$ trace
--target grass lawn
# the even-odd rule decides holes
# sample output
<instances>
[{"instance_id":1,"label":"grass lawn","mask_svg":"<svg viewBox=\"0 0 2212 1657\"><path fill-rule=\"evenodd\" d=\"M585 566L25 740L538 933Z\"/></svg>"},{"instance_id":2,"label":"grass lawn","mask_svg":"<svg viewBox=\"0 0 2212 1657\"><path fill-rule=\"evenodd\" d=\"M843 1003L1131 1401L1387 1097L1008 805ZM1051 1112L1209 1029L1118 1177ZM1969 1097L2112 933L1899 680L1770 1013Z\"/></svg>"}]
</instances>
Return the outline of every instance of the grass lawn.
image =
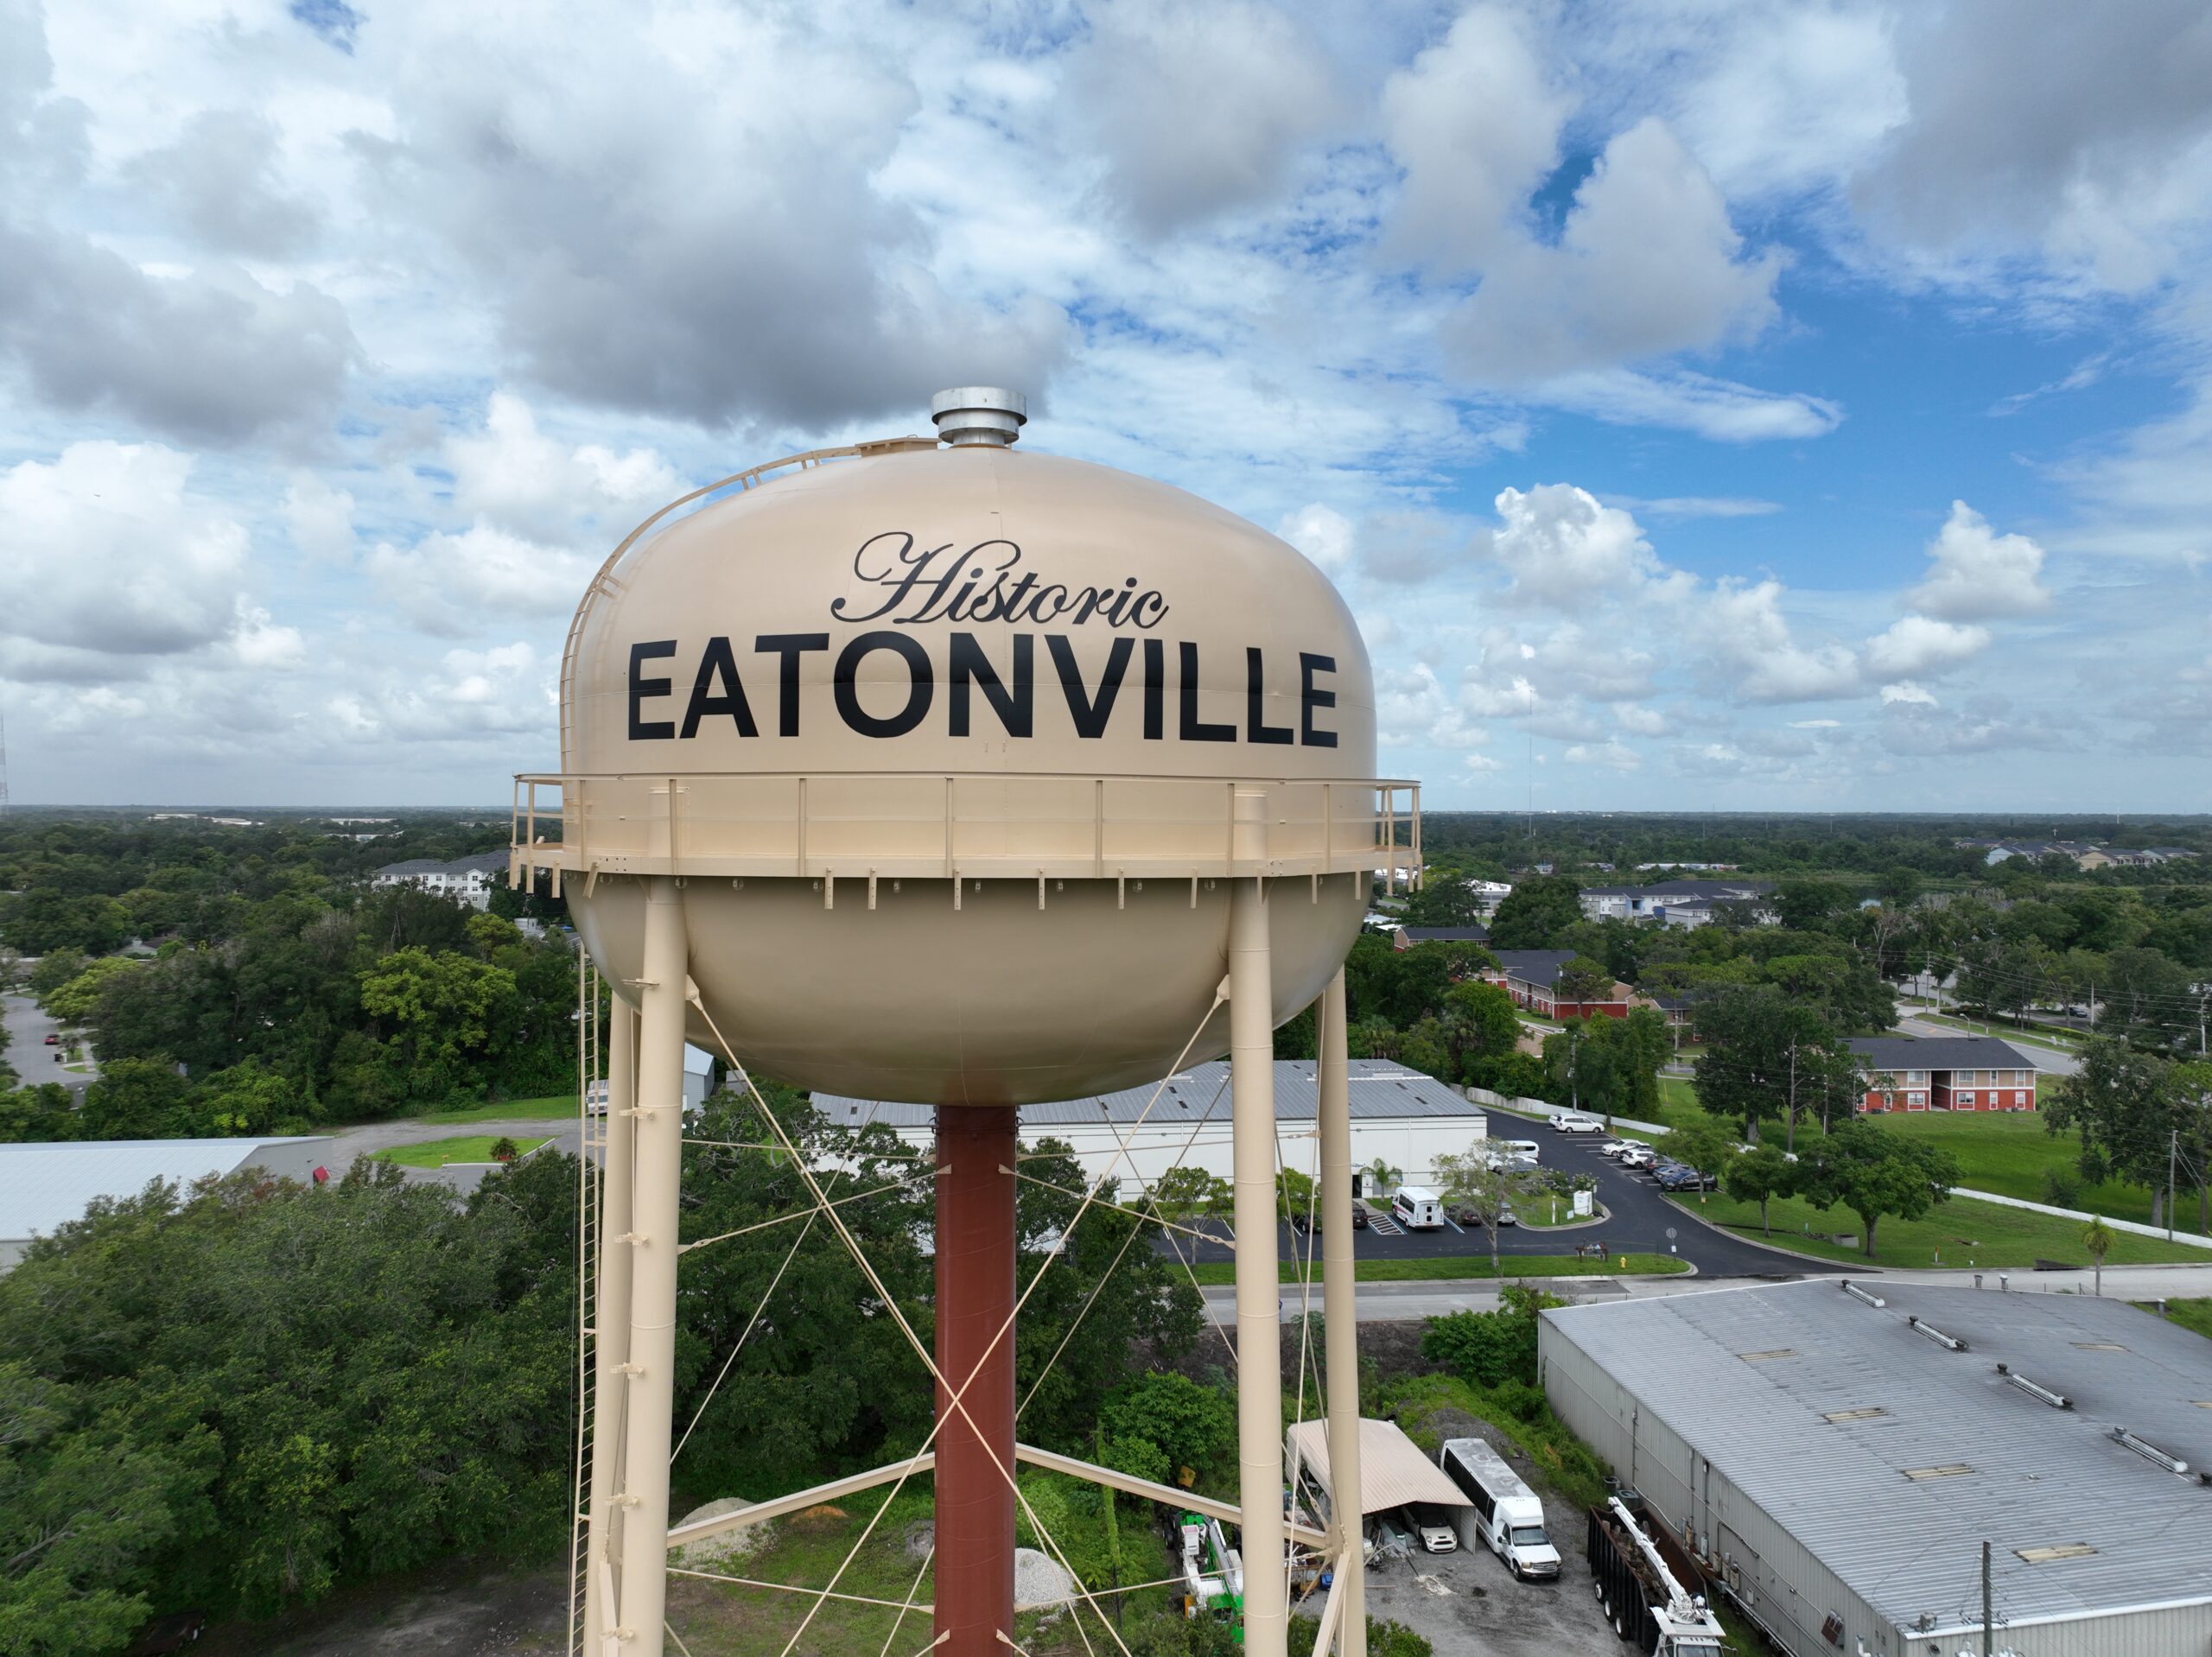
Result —
<instances>
[{"instance_id":1,"label":"grass lawn","mask_svg":"<svg viewBox=\"0 0 2212 1657\"><path fill-rule=\"evenodd\" d=\"M802 1657L888 1650L899 1657L925 1645L931 1632L928 1609L902 1613L895 1607L910 1600L925 1609L932 1599L933 1575L907 1547L915 1527L931 1518L931 1482L923 1477L907 1482L841 1577L837 1571L887 1492L873 1490L776 1522L763 1546L750 1555L696 1567L713 1573L819 1590L836 1578L836 1593L893 1602L890 1606L825 1600L809 1622L814 1596L672 1574L669 1583L667 1620L693 1657L745 1657L782 1651L804 1621L807 1628L794 1649ZM1084 1639L1065 1616L1040 1630L1039 1612L1018 1616L1015 1632L1029 1657L1083 1657ZM1165 1551L1126 1507L1120 1533L1126 1563L1142 1571L1133 1581L1167 1576ZM1165 1603L1165 1589L1131 1597L1129 1623ZM1093 1653L1112 1649L1110 1641L1086 1611L1083 1616Z\"/></svg>"},{"instance_id":2,"label":"grass lawn","mask_svg":"<svg viewBox=\"0 0 2212 1657\"><path fill-rule=\"evenodd\" d=\"M1956 1197L1914 1222L1887 1216L1877 1225L1874 1264L1904 1269L1948 1267L2028 1268L2042 1258L2087 1267L2090 1262L2080 1242L2081 1222ZM1713 1192L1703 1198L1669 1198L1687 1211L1753 1239L1828 1260L1863 1263L1866 1258L1859 1245L1842 1246L1815 1234L1860 1234L1858 1217L1845 1209L1817 1209L1799 1198L1777 1199L1769 1205L1774 1234L1770 1240L1760 1234L1758 1206ZM2113 1266L2183 1260L2206 1264L2205 1249L2119 1232L2105 1263Z\"/></svg>"},{"instance_id":3,"label":"grass lawn","mask_svg":"<svg viewBox=\"0 0 2212 1657\"><path fill-rule=\"evenodd\" d=\"M388 1148L373 1153L376 1158L404 1167L435 1169L454 1164L480 1164L492 1162L492 1147L498 1140L492 1135L454 1137ZM514 1142L518 1155L526 1153L548 1141L542 1136L516 1139Z\"/></svg>"},{"instance_id":4,"label":"grass lawn","mask_svg":"<svg viewBox=\"0 0 2212 1657\"><path fill-rule=\"evenodd\" d=\"M2212 1299L2194 1298L2169 1300L2167 1304L2169 1319L2212 1339Z\"/></svg>"},{"instance_id":5,"label":"grass lawn","mask_svg":"<svg viewBox=\"0 0 2212 1657\"><path fill-rule=\"evenodd\" d=\"M576 1095L565 1095L513 1100L469 1107L455 1111L427 1113L416 1119L431 1124L460 1124L491 1121L556 1120L576 1116L579 1107Z\"/></svg>"},{"instance_id":6,"label":"grass lawn","mask_svg":"<svg viewBox=\"0 0 2212 1657\"><path fill-rule=\"evenodd\" d=\"M1602 1261L1578 1260L1572 1256L1500 1256L1508 1279L1606 1275L1665 1275L1688 1271L1688 1263L1676 1257L1643 1254L1610 1256ZM1355 1260L1357 1282L1428 1281L1490 1278L1490 1258L1486 1250L1472 1255ZM1234 1282L1234 1261L1204 1261L1193 1267L1199 1285L1227 1286ZM1298 1262L1283 1261L1278 1272L1281 1283L1299 1283ZM1313 1282L1319 1284L1319 1267L1315 1264Z\"/></svg>"},{"instance_id":7,"label":"grass lawn","mask_svg":"<svg viewBox=\"0 0 2212 1657\"><path fill-rule=\"evenodd\" d=\"M2050 1202L2045 1175L2052 1171L2075 1178L2079 1190L2070 1202L2056 1204L2143 1223L2152 1222L2151 1192L2147 1188L2123 1184L2081 1184L2074 1172L2078 1144L2071 1134L2053 1135L2046 1132L2041 1113L1887 1113L1868 1118L1885 1128L1921 1139L1948 1151L1959 1160L1967 1187L2025 1200ZM2200 1235L2195 1193L2184 1188L2177 1203L2177 1228Z\"/></svg>"}]
</instances>

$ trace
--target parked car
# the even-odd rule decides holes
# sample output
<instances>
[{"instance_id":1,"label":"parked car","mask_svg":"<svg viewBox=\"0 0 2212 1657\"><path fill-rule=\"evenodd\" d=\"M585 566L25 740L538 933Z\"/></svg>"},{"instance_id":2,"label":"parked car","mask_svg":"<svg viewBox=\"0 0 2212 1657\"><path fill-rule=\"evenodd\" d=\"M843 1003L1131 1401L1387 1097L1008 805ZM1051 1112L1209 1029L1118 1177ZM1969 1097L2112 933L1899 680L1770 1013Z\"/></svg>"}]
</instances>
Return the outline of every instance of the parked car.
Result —
<instances>
[{"instance_id":1,"label":"parked car","mask_svg":"<svg viewBox=\"0 0 2212 1657\"><path fill-rule=\"evenodd\" d=\"M57 1032L48 1032L44 1038L43 1044L52 1046L60 1044L60 1038Z\"/></svg>"},{"instance_id":2,"label":"parked car","mask_svg":"<svg viewBox=\"0 0 2212 1657\"><path fill-rule=\"evenodd\" d=\"M1472 1204L1463 1203L1450 1208L1446 1214L1454 1224L1467 1228L1485 1227L1486 1222L1483 1210ZM1517 1218L1510 1206L1499 1209L1497 1223L1501 1227L1517 1225Z\"/></svg>"},{"instance_id":3,"label":"parked car","mask_svg":"<svg viewBox=\"0 0 2212 1657\"><path fill-rule=\"evenodd\" d=\"M1678 1164L1659 1171L1657 1178L1660 1187L1669 1191L1685 1190L1712 1190L1719 1189L1719 1181L1716 1176L1684 1165Z\"/></svg>"},{"instance_id":4,"label":"parked car","mask_svg":"<svg viewBox=\"0 0 2212 1657\"><path fill-rule=\"evenodd\" d=\"M1597 1118L1570 1112L1555 1114L1551 1118L1550 1126L1556 1132L1573 1133L1596 1133L1603 1131L1603 1123Z\"/></svg>"},{"instance_id":5,"label":"parked car","mask_svg":"<svg viewBox=\"0 0 2212 1657\"><path fill-rule=\"evenodd\" d=\"M1459 1541L1457 1530L1442 1508L1436 1504L1421 1502L1402 1511L1404 1521L1412 1534L1418 1537L1424 1551L1433 1554L1457 1551Z\"/></svg>"},{"instance_id":6,"label":"parked car","mask_svg":"<svg viewBox=\"0 0 2212 1657\"><path fill-rule=\"evenodd\" d=\"M1653 1167L1658 1160L1656 1154L1646 1146L1632 1146L1620 1154L1618 1160L1623 1168L1643 1170Z\"/></svg>"},{"instance_id":7,"label":"parked car","mask_svg":"<svg viewBox=\"0 0 2212 1657\"><path fill-rule=\"evenodd\" d=\"M1356 1202L1351 1209L1351 1225L1354 1230L1369 1228L1369 1216L1365 1207Z\"/></svg>"},{"instance_id":8,"label":"parked car","mask_svg":"<svg viewBox=\"0 0 2212 1657\"><path fill-rule=\"evenodd\" d=\"M1649 1146L1643 1141L1629 1138L1623 1138L1608 1143L1601 1147L1599 1152L1602 1156L1618 1160L1631 1150L1639 1149L1648 1150Z\"/></svg>"}]
</instances>

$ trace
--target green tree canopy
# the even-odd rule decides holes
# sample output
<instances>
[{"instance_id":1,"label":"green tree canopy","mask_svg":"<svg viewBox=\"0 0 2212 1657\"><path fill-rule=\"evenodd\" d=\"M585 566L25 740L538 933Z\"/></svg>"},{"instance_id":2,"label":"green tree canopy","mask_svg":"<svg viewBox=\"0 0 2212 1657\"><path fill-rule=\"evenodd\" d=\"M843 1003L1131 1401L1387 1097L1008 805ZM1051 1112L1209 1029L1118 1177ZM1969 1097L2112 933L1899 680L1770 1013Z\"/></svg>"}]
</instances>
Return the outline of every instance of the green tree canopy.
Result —
<instances>
[{"instance_id":1,"label":"green tree canopy","mask_svg":"<svg viewBox=\"0 0 2212 1657\"><path fill-rule=\"evenodd\" d=\"M1921 1218L1936 1204L1945 1201L1963 1176L1953 1155L1927 1142L1856 1120L1839 1126L1804 1153L1796 1165L1796 1192L1821 1208L1841 1204L1858 1216L1865 1230L1864 1253L1872 1257L1878 1220L1891 1214L1910 1220Z\"/></svg>"}]
</instances>

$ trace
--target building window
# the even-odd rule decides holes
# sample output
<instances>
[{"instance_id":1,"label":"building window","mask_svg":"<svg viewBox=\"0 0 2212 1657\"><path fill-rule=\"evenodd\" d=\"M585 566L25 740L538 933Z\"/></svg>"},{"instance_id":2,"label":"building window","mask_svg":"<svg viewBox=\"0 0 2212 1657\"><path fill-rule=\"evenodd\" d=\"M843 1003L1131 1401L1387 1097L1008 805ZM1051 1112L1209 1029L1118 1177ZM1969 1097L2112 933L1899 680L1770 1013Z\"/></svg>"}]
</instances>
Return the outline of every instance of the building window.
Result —
<instances>
[{"instance_id":1,"label":"building window","mask_svg":"<svg viewBox=\"0 0 2212 1657\"><path fill-rule=\"evenodd\" d=\"M1976 1101L1976 1095L1972 1091L1965 1091L1957 1094L1957 1103L1963 1108L1973 1108Z\"/></svg>"},{"instance_id":2,"label":"building window","mask_svg":"<svg viewBox=\"0 0 2212 1657\"><path fill-rule=\"evenodd\" d=\"M1908 1095L1908 1101L1910 1108L1915 1109L1924 1108L1926 1104L1926 1095L1924 1091L1912 1091Z\"/></svg>"}]
</instances>

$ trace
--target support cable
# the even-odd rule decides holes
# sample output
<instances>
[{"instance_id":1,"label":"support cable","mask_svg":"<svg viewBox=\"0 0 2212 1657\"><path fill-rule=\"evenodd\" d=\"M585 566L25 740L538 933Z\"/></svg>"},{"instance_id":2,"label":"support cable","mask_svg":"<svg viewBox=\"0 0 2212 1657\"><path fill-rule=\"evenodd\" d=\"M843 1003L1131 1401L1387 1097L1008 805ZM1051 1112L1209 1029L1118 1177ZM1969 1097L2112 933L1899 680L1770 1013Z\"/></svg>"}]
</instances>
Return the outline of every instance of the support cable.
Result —
<instances>
[{"instance_id":1,"label":"support cable","mask_svg":"<svg viewBox=\"0 0 2212 1657\"><path fill-rule=\"evenodd\" d=\"M839 1216L823 1197L811 1171L798 1155L782 1124L767 1106L749 1072L738 1066L732 1048L700 998L694 994L690 1003L697 1008L732 1064L740 1070L769 1125L792 1158L798 1169L838 1230L854 1260L869 1280L887 1311L938 1386L944 1388L950 1407L968 1421L978 1444L997 1469L1030 1521L1033 1532L1051 1548L1092 1610L1125 1657L1131 1657L1129 1650L1081 1584L1080 1578L1070 1565L1065 1554L1047 1527L1039 1520L1008 1467L1001 1459L966 1408L964 1396L967 1387L972 1384L1000 1341L1003 1340L1025 1302L1058 1254L1048 1254L991 1343L978 1358L967 1380L957 1387L945 1377L935 1361L934 1356L913 1332L912 1327L868 1259ZM832 1576L832 1584L840 1579L889 1505L889 1498L870 1520ZM787 1657L826 1599L828 1590L824 1590L786 1643L780 1657ZM1185 1056L1221 1002L1218 994L1183 1049ZM933 1426L922 1448L927 1449L946 1422L943 1417ZM1078 1618L1074 1621L1077 1634L1082 1637L1087 1651L1090 1649L1090 1641ZM911 1473L903 1471L892 1488L894 1497ZM1080 1209L1063 1231L1064 1238L1080 1220L1084 1210ZM1126 1152L1126 1140L1117 1157ZM1164 1077L1160 1087L1163 1090L1166 1083ZM1159 1089L1153 1096L1156 1101Z\"/></svg>"},{"instance_id":2,"label":"support cable","mask_svg":"<svg viewBox=\"0 0 2212 1657\"><path fill-rule=\"evenodd\" d=\"M670 1456L671 1464L698 1424L759 1322L782 1278L812 1228L818 1214L810 1212L804 1224L772 1278L741 1334Z\"/></svg>"},{"instance_id":3,"label":"support cable","mask_svg":"<svg viewBox=\"0 0 2212 1657\"><path fill-rule=\"evenodd\" d=\"M925 1556L907 1593L906 1603L899 1616L894 1619L879 1654L879 1657L888 1657L891 1645L909 1611L913 1609L916 1597L924 1577L928 1574L933 1563L936 1549L934 1540L925 1552Z\"/></svg>"},{"instance_id":4,"label":"support cable","mask_svg":"<svg viewBox=\"0 0 2212 1657\"><path fill-rule=\"evenodd\" d=\"M713 1236L678 1245L679 1255L719 1242L804 1219L810 1222L825 1210L896 1190L900 1190L937 1178L939 1171L934 1169L926 1174L919 1174L831 1201L826 1201L812 1208L795 1211Z\"/></svg>"}]
</instances>

